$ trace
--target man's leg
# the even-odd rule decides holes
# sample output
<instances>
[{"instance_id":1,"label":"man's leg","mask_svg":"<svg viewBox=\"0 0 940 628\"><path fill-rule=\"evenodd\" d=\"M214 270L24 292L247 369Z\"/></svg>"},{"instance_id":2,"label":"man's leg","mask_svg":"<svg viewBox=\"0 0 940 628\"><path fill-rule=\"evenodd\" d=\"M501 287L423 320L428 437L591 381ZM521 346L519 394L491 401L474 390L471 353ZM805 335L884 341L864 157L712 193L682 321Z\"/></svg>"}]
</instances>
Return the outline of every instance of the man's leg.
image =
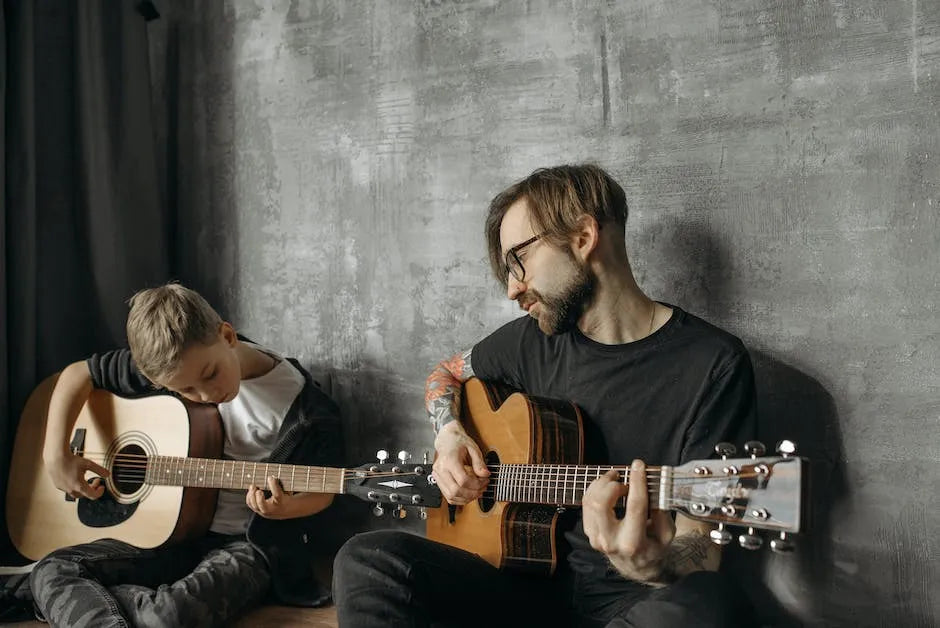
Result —
<instances>
[{"instance_id":1,"label":"man's leg","mask_svg":"<svg viewBox=\"0 0 940 628\"><path fill-rule=\"evenodd\" d=\"M620 618L616 618L607 624L608 628L653 628L679 626L686 628L750 628L758 625L751 606L744 592L733 583L729 576L713 572L699 571L686 576L674 584L654 591L645 599L636 603Z\"/></svg>"},{"instance_id":2,"label":"man's leg","mask_svg":"<svg viewBox=\"0 0 940 628\"><path fill-rule=\"evenodd\" d=\"M409 533L394 531L379 531L356 535L339 550L334 562L333 591L340 627L367 628L378 626L392 628L471 625L475 626L566 625L557 621L566 611L563 601L554 593L552 580L517 576L496 569L475 555Z\"/></svg>"}]
</instances>

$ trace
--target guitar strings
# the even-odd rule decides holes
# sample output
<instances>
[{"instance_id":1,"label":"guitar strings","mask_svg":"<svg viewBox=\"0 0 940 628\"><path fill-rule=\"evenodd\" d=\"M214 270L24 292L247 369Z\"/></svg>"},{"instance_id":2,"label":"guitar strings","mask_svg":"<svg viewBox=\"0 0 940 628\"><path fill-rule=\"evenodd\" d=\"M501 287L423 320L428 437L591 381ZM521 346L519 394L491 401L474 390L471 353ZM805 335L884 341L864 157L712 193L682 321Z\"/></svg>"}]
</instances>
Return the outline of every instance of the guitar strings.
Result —
<instances>
[{"instance_id":1,"label":"guitar strings","mask_svg":"<svg viewBox=\"0 0 940 628\"><path fill-rule=\"evenodd\" d=\"M576 477L567 481L580 481L577 475L582 474L588 477L592 476L599 477L609 471L614 470L621 474L629 475L633 470L628 466L541 464L518 463L489 464L487 467L499 473L515 472L520 480L540 479L557 477L559 482L566 480L557 476L563 471L567 477L569 471ZM151 460L159 458L177 458L185 460L203 460L213 463L222 462L226 463L265 464L275 465L280 463L272 463L249 461L226 460L210 458L194 458L141 454L118 453L111 458L116 461L129 461L122 464L125 468L132 467L135 462L141 468L146 468ZM672 478L711 480L719 478L744 477L753 477L762 474L755 472L746 472L725 476L704 475L691 472L684 472L673 469ZM107 454L102 452L78 451L90 459L107 459ZM660 477L661 467L651 466L647 468L647 477Z\"/></svg>"},{"instance_id":2,"label":"guitar strings","mask_svg":"<svg viewBox=\"0 0 940 628\"><path fill-rule=\"evenodd\" d=\"M547 499L547 495L562 493L562 498L569 490L573 496L586 490L586 482L600 476L600 470L616 470L625 476L622 483L629 487L629 467L598 465L593 473L588 467L576 467L574 471L575 477L568 478L569 465L493 465L488 465L499 473L505 469L510 472L515 471L516 476L502 478L498 476L484 491L481 498L496 499L498 493L510 498L520 494L538 503L542 502L551 503L559 500ZM115 455L113 459L128 461L114 469L115 481L142 482L146 481L146 472L152 457L144 454L132 454L124 453ZM674 483L687 485L691 482L713 481L712 477L697 475L685 476L681 473L672 475ZM648 491L651 495L658 494L659 490L656 479L660 474L657 467L648 467L647 478L653 482ZM366 472L369 478L394 477L402 474L389 472ZM363 472L343 469L343 479L361 477ZM757 473L743 473L736 476L724 476L717 479L757 477ZM99 452L83 452L87 455L103 459L107 456ZM245 462L255 467L260 464L270 465L275 463ZM566 478L558 478L558 472L565 470ZM319 468L320 473L328 473L330 469ZM532 486L532 481L541 482L540 486ZM582 469L585 474L583 478L577 476ZM201 459L215 463L218 459ZM257 469L251 475L253 481ZM265 475L271 473L268 467ZM236 463L240 461L222 461Z\"/></svg>"}]
</instances>

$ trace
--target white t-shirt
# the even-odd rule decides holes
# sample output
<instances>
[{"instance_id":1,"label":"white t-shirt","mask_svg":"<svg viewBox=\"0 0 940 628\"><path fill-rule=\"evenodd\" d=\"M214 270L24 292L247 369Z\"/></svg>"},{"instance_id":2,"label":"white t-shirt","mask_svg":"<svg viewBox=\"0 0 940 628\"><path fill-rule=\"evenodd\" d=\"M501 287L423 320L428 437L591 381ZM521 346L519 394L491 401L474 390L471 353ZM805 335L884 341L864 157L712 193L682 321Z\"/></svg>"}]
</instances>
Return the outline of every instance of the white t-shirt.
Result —
<instances>
[{"instance_id":1,"label":"white t-shirt","mask_svg":"<svg viewBox=\"0 0 940 628\"><path fill-rule=\"evenodd\" d=\"M253 461L261 461L269 456L277 440L278 433L288 411L305 384L304 377L287 359L249 342L249 345L278 359L277 364L267 373L258 377L242 380L236 397L230 401L218 405L225 433L223 457L227 459ZM209 530L223 534L242 534L246 531L249 519L252 513L245 503L246 491L241 489L220 489L216 512Z\"/></svg>"}]
</instances>

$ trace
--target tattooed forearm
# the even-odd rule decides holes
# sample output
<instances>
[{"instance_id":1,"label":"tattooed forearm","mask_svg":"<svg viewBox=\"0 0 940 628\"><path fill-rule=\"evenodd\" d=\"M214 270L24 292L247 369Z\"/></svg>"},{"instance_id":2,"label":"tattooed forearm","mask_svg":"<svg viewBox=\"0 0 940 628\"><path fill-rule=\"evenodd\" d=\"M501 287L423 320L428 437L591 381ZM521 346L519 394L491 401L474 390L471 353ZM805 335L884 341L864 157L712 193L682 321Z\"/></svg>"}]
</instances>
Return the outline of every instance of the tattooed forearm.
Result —
<instances>
[{"instance_id":1,"label":"tattooed forearm","mask_svg":"<svg viewBox=\"0 0 940 628\"><path fill-rule=\"evenodd\" d=\"M695 571L710 570L716 569L720 552L716 545L710 541L706 533L701 530L691 530L673 540L668 552L664 558L662 572L658 581L664 583L674 582L683 576Z\"/></svg>"},{"instance_id":2,"label":"tattooed forearm","mask_svg":"<svg viewBox=\"0 0 940 628\"><path fill-rule=\"evenodd\" d=\"M467 350L439 364L432 372L427 379L425 401L430 421L436 434L445 425L459 418L459 414L463 382L473 376L473 371L471 365L471 350Z\"/></svg>"}]
</instances>

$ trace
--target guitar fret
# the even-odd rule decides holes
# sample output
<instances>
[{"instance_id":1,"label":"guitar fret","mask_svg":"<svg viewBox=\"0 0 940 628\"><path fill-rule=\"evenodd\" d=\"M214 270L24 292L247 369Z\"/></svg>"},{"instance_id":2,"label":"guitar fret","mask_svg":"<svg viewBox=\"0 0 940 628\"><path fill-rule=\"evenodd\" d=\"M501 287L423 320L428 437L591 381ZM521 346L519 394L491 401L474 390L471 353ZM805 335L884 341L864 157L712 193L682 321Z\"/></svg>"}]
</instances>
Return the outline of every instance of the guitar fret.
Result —
<instances>
[{"instance_id":1,"label":"guitar fret","mask_svg":"<svg viewBox=\"0 0 940 628\"><path fill-rule=\"evenodd\" d=\"M547 503L547 494L552 466L542 466L543 471L539 472L539 497L540 503Z\"/></svg>"},{"instance_id":2,"label":"guitar fret","mask_svg":"<svg viewBox=\"0 0 940 628\"><path fill-rule=\"evenodd\" d=\"M562 498L561 503L567 503L567 495L568 475L570 467L566 465L565 469L564 486L562 493Z\"/></svg>"},{"instance_id":3,"label":"guitar fret","mask_svg":"<svg viewBox=\"0 0 940 628\"><path fill-rule=\"evenodd\" d=\"M529 467L529 480L528 487L526 493L527 498L526 501L531 502L535 502L535 467Z\"/></svg>"},{"instance_id":4,"label":"guitar fret","mask_svg":"<svg viewBox=\"0 0 940 628\"><path fill-rule=\"evenodd\" d=\"M520 491L519 500L523 502L528 502L528 468L524 466L520 467L521 474Z\"/></svg>"},{"instance_id":5,"label":"guitar fret","mask_svg":"<svg viewBox=\"0 0 940 628\"><path fill-rule=\"evenodd\" d=\"M508 491L507 500L512 501L516 499L518 494L516 484L518 480L517 475L517 470L515 466L509 466L509 483L507 487Z\"/></svg>"}]
</instances>

